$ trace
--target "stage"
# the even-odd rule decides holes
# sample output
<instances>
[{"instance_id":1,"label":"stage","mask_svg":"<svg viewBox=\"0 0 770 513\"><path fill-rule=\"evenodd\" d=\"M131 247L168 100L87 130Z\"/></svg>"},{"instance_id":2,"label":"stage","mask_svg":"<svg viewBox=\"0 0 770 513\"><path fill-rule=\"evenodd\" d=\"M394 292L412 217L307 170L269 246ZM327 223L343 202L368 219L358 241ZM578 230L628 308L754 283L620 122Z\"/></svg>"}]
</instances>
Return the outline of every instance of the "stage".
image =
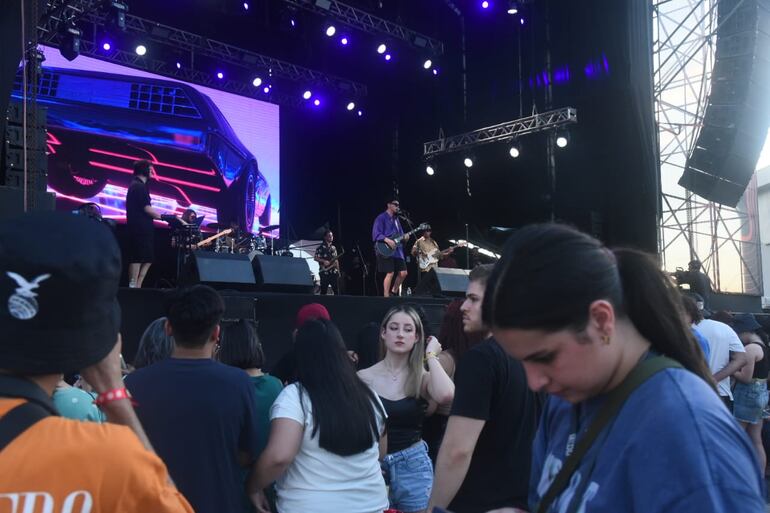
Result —
<instances>
[{"instance_id":1,"label":"stage","mask_svg":"<svg viewBox=\"0 0 770 513\"><path fill-rule=\"evenodd\" d=\"M258 333L265 352L268 371L291 346L295 315L301 306L314 302L322 304L328 309L332 319L339 328L349 348L355 342L358 331L367 323L380 321L389 308L397 304L409 302L420 306L425 310L429 323L427 333L437 333L446 305L451 299L413 296L394 298L351 296L346 295L328 296L304 294L254 293L220 290L226 305L225 319L252 318L258 322ZM118 295L122 313L123 355L128 363L133 361L142 333L151 321L164 315L164 301L169 289L137 289L121 288Z\"/></svg>"}]
</instances>

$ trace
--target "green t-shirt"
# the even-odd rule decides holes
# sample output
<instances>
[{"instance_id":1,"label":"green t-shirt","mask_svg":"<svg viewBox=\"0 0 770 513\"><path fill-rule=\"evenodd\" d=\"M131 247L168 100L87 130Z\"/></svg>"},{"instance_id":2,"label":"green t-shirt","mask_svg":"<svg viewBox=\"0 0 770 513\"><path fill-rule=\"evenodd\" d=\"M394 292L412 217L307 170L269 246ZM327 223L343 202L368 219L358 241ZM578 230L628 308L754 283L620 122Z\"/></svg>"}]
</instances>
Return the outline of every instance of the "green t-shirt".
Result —
<instances>
[{"instance_id":1,"label":"green t-shirt","mask_svg":"<svg viewBox=\"0 0 770 513\"><path fill-rule=\"evenodd\" d=\"M265 448L268 440L270 429L270 408L280 393L283 387L281 381L275 377L265 374L265 375L251 378L256 394L256 411L258 422L257 426L258 432L258 440L257 449L255 454L257 458Z\"/></svg>"},{"instance_id":2,"label":"green t-shirt","mask_svg":"<svg viewBox=\"0 0 770 513\"><path fill-rule=\"evenodd\" d=\"M63 417L76 420L96 422L98 423L105 422L106 418L99 408L93 402L95 397L81 389L73 387L56 388L53 397L53 401L56 408Z\"/></svg>"}]
</instances>

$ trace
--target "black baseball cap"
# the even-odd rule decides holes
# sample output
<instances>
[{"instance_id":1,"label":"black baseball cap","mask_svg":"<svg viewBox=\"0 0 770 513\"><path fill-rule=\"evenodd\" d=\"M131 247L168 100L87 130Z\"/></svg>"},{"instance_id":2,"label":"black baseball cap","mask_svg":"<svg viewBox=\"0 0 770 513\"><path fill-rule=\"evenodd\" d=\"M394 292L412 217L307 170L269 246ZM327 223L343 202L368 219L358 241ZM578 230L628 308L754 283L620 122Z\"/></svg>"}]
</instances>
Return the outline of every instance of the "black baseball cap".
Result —
<instances>
[{"instance_id":1,"label":"black baseball cap","mask_svg":"<svg viewBox=\"0 0 770 513\"><path fill-rule=\"evenodd\" d=\"M72 373L96 363L104 358L115 345L120 325L120 311L117 296L121 267L120 251L114 236L108 227L82 216L59 212L39 212L0 222L0 330L4 334L0 340L0 369L28 375L41 374Z\"/></svg>"}]
</instances>

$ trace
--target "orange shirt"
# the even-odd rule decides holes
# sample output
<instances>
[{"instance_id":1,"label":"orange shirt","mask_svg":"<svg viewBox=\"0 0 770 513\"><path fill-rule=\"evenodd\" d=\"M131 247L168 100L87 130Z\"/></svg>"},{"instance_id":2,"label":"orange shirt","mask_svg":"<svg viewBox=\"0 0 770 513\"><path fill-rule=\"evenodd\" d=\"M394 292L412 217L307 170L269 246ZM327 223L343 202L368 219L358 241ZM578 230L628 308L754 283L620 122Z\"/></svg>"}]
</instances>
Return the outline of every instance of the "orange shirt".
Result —
<instances>
[{"instance_id":1,"label":"orange shirt","mask_svg":"<svg viewBox=\"0 0 770 513\"><path fill-rule=\"evenodd\" d=\"M0 513L113 513L117 512L158 513L193 513L191 506L170 482L165 465L155 454L147 450L128 427L111 424L100 424L71 420L52 416L39 421L20 435L0 452ZM0 399L0 417L25 400L19 399Z\"/></svg>"}]
</instances>

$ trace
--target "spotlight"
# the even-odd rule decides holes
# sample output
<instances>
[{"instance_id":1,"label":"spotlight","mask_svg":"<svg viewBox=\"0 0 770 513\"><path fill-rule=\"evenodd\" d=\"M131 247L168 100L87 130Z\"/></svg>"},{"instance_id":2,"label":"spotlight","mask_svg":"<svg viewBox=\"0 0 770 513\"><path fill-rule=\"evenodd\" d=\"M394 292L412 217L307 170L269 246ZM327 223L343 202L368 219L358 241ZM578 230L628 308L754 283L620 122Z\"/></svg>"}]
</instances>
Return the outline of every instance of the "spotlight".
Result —
<instances>
[{"instance_id":1,"label":"spotlight","mask_svg":"<svg viewBox=\"0 0 770 513\"><path fill-rule=\"evenodd\" d=\"M515 0L509 0L509 5L507 11L508 14L513 15L517 14L519 10L519 2Z\"/></svg>"},{"instance_id":2,"label":"spotlight","mask_svg":"<svg viewBox=\"0 0 770 513\"><path fill-rule=\"evenodd\" d=\"M384 58L386 61L390 61L392 58L391 54L385 54Z\"/></svg>"},{"instance_id":3,"label":"spotlight","mask_svg":"<svg viewBox=\"0 0 770 513\"><path fill-rule=\"evenodd\" d=\"M244 10L248 11L250 6L249 5L247 2L243 2L243 6Z\"/></svg>"},{"instance_id":4,"label":"spotlight","mask_svg":"<svg viewBox=\"0 0 770 513\"><path fill-rule=\"evenodd\" d=\"M325 31L325 34L329 37L331 37L335 35L336 33L336 27L333 25L328 25Z\"/></svg>"},{"instance_id":5,"label":"spotlight","mask_svg":"<svg viewBox=\"0 0 770 513\"><path fill-rule=\"evenodd\" d=\"M223 72L220 71L219 73L218 71L216 75L218 79L222 80L224 77L224 76Z\"/></svg>"},{"instance_id":6,"label":"spotlight","mask_svg":"<svg viewBox=\"0 0 770 513\"><path fill-rule=\"evenodd\" d=\"M511 158L518 158L520 155L520 147L518 143L517 142L513 142L510 147L509 150L509 154Z\"/></svg>"},{"instance_id":7,"label":"spotlight","mask_svg":"<svg viewBox=\"0 0 770 513\"><path fill-rule=\"evenodd\" d=\"M426 172L429 176L433 176L435 173L435 169L432 164L427 164L426 167Z\"/></svg>"},{"instance_id":8,"label":"spotlight","mask_svg":"<svg viewBox=\"0 0 770 513\"><path fill-rule=\"evenodd\" d=\"M255 87L259 87L262 83L262 79L259 77L255 77L252 82L253 86Z\"/></svg>"},{"instance_id":9,"label":"spotlight","mask_svg":"<svg viewBox=\"0 0 770 513\"><path fill-rule=\"evenodd\" d=\"M102 46L103 50L108 51L111 49L111 44L108 42L104 42Z\"/></svg>"},{"instance_id":10,"label":"spotlight","mask_svg":"<svg viewBox=\"0 0 770 513\"><path fill-rule=\"evenodd\" d=\"M490 2L487 0L483 0L481 3L481 7L484 9L488 9L490 6Z\"/></svg>"},{"instance_id":11,"label":"spotlight","mask_svg":"<svg viewBox=\"0 0 770 513\"><path fill-rule=\"evenodd\" d=\"M567 131L557 132L555 143L556 142L557 147L561 148L565 148L569 143L569 137Z\"/></svg>"},{"instance_id":12,"label":"spotlight","mask_svg":"<svg viewBox=\"0 0 770 513\"><path fill-rule=\"evenodd\" d=\"M269 94L270 90L270 87L269 86L265 86L263 89L264 94Z\"/></svg>"},{"instance_id":13,"label":"spotlight","mask_svg":"<svg viewBox=\"0 0 770 513\"><path fill-rule=\"evenodd\" d=\"M74 20L69 20L59 25L60 47L60 52L63 57L70 61L72 61L79 56L80 50L82 31L76 26Z\"/></svg>"},{"instance_id":14,"label":"spotlight","mask_svg":"<svg viewBox=\"0 0 770 513\"><path fill-rule=\"evenodd\" d=\"M431 68L433 64L431 59L426 59L423 64L423 68L426 70L432 69Z\"/></svg>"},{"instance_id":15,"label":"spotlight","mask_svg":"<svg viewBox=\"0 0 770 513\"><path fill-rule=\"evenodd\" d=\"M103 3L107 9L109 22L124 32L126 28L126 14L128 10L128 6L125 2L118 0L107 0Z\"/></svg>"},{"instance_id":16,"label":"spotlight","mask_svg":"<svg viewBox=\"0 0 770 513\"><path fill-rule=\"evenodd\" d=\"M181 62L177 61L176 63L176 67L177 69L181 69L182 65L181 66Z\"/></svg>"},{"instance_id":17,"label":"spotlight","mask_svg":"<svg viewBox=\"0 0 770 513\"><path fill-rule=\"evenodd\" d=\"M320 106L321 102L320 99L315 99L314 102L313 102L316 107Z\"/></svg>"},{"instance_id":18,"label":"spotlight","mask_svg":"<svg viewBox=\"0 0 770 513\"><path fill-rule=\"evenodd\" d=\"M358 110L357 113L358 116L361 117L363 116L363 112L362 110Z\"/></svg>"},{"instance_id":19,"label":"spotlight","mask_svg":"<svg viewBox=\"0 0 770 513\"><path fill-rule=\"evenodd\" d=\"M135 51L137 55L142 56L146 55L147 51L147 50L146 46L139 44L141 45L136 46Z\"/></svg>"},{"instance_id":20,"label":"spotlight","mask_svg":"<svg viewBox=\"0 0 770 513\"><path fill-rule=\"evenodd\" d=\"M344 36L340 39L340 43L344 46L348 45L349 41L348 37Z\"/></svg>"},{"instance_id":21,"label":"spotlight","mask_svg":"<svg viewBox=\"0 0 770 513\"><path fill-rule=\"evenodd\" d=\"M434 76L437 76L439 72L437 68L434 68L432 71Z\"/></svg>"},{"instance_id":22,"label":"spotlight","mask_svg":"<svg viewBox=\"0 0 770 513\"><path fill-rule=\"evenodd\" d=\"M387 50L387 46L383 43L381 43L377 48L377 53L380 54L384 54Z\"/></svg>"},{"instance_id":23,"label":"spotlight","mask_svg":"<svg viewBox=\"0 0 770 513\"><path fill-rule=\"evenodd\" d=\"M310 90L306 90L302 95L305 100L309 100L312 96L312 92Z\"/></svg>"},{"instance_id":24,"label":"spotlight","mask_svg":"<svg viewBox=\"0 0 770 513\"><path fill-rule=\"evenodd\" d=\"M468 156L464 158L463 163L466 168L470 168L473 167L474 163L473 158L470 156Z\"/></svg>"},{"instance_id":25,"label":"spotlight","mask_svg":"<svg viewBox=\"0 0 770 513\"><path fill-rule=\"evenodd\" d=\"M351 101L347 104L346 109L349 111L353 111L355 108L355 103Z\"/></svg>"}]
</instances>

